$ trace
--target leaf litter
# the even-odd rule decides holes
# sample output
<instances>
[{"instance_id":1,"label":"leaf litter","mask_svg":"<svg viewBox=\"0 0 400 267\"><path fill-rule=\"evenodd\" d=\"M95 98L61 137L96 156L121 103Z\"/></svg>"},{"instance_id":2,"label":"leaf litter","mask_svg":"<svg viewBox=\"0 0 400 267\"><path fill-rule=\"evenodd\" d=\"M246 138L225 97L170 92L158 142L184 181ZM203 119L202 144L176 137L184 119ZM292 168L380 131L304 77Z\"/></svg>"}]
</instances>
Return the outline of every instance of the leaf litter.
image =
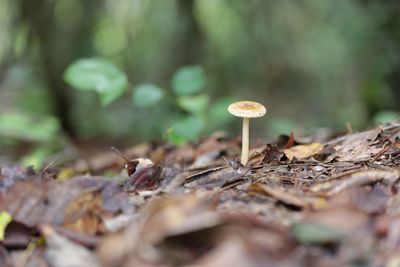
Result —
<instances>
[{"instance_id":1,"label":"leaf litter","mask_svg":"<svg viewBox=\"0 0 400 267\"><path fill-rule=\"evenodd\" d=\"M51 167L41 172L17 166L0 166L0 213L9 215L11 221L3 226L3 239L0 243L0 266L102 266L365 266L399 266L400 234L400 196L399 192L400 170L400 125L394 123L359 133L350 133L325 141L309 139L299 142L292 133L289 137L280 137L277 143L253 148L254 152L247 166L242 166L237 159L241 147L237 139L229 139L221 132L183 147L177 148L164 144L141 145L124 151L122 158L113 151L57 168ZM105 176L106 172L114 174L112 178ZM63 174L66 169L69 173L68 177Z\"/></svg>"}]
</instances>

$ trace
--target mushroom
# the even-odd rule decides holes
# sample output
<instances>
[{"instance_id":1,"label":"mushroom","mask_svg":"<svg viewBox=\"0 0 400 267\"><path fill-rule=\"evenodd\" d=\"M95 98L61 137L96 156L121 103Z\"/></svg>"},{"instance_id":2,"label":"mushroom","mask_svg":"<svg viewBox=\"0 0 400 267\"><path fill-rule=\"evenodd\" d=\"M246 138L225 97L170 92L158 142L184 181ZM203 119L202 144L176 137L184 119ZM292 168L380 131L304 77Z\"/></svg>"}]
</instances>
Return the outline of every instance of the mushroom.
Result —
<instances>
[{"instance_id":1,"label":"mushroom","mask_svg":"<svg viewBox=\"0 0 400 267\"><path fill-rule=\"evenodd\" d=\"M241 162L244 167L247 164L249 155L249 118L256 118L264 116L266 113L266 108L261 104L256 102L250 101L238 101L240 102L235 102L229 105L228 110L232 115L243 118L242 139L242 149Z\"/></svg>"}]
</instances>

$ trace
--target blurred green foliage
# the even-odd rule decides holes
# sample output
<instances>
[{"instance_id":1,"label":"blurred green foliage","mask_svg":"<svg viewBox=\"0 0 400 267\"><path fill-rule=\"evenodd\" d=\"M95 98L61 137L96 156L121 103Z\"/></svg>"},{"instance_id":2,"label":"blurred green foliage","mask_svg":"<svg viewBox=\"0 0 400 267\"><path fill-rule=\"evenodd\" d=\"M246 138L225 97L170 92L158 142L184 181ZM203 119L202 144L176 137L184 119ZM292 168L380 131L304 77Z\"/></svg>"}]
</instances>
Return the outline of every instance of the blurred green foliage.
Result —
<instances>
[{"instance_id":1,"label":"blurred green foliage","mask_svg":"<svg viewBox=\"0 0 400 267\"><path fill-rule=\"evenodd\" d=\"M132 95L132 101L135 106L142 108L146 108L154 106L160 102L164 96L165 94L162 88L159 87L153 84L141 84L137 86L136 86L134 91Z\"/></svg>"},{"instance_id":2,"label":"blurred green foliage","mask_svg":"<svg viewBox=\"0 0 400 267\"><path fill-rule=\"evenodd\" d=\"M8 113L0 114L0 145L7 146L16 146L19 144L28 143L32 143L33 145L29 153L20 159L21 163L27 166L33 165L38 167L41 166L43 161L47 156L52 154L61 149L64 144L65 146L65 139L59 135L60 130L60 125L58 119L50 115L37 116L32 116L31 114L6 112Z\"/></svg>"},{"instance_id":3,"label":"blurred green foliage","mask_svg":"<svg viewBox=\"0 0 400 267\"><path fill-rule=\"evenodd\" d=\"M52 140L57 133L60 129L59 124L57 118L50 116L46 116L34 118L28 114L16 113L4 113L0 115L0 135L7 138L35 142L44 142Z\"/></svg>"},{"instance_id":4,"label":"blurred green foliage","mask_svg":"<svg viewBox=\"0 0 400 267\"><path fill-rule=\"evenodd\" d=\"M378 112L372 119L372 122L376 125L387 123L390 123L400 119L400 112L392 111L380 111L382 112Z\"/></svg>"},{"instance_id":5,"label":"blurred green foliage","mask_svg":"<svg viewBox=\"0 0 400 267\"><path fill-rule=\"evenodd\" d=\"M23 146L22 152L36 152L39 146L57 144L51 151L59 150L64 132L75 141L101 140L110 143L123 141L129 143L159 139L164 135L175 143L183 143L215 130L228 130L233 136L239 132L240 124L226 112L226 107L234 100L256 100L267 105L267 116L253 124L252 138L274 137L279 133L292 131L299 133L312 127L328 127L341 130L348 121L357 129L398 117L400 94L400 2L395 0L382 1L374 0L289 0L285 1L263 0L174 0L168 1L144 0L36 0L0 0L0 130L0 143L7 153Z\"/></svg>"},{"instance_id":6,"label":"blurred green foliage","mask_svg":"<svg viewBox=\"0 0 400 267\"><path fill-rule=\"evenodd\" d=\"M176 110L172 114L180 114L170 119L166 113L163 117L162 120L169 119L167 129L164 129L167 124L159 124L159 131L165 131L166 140L176 145L184 145L189 141L193 141L199 138L201 134L205 131L207 119L216 119L211 116L221 117L220 113L226 113L225 106L221 109L213 109L214 113L207 114L210 101L208 94L196 94L202 91L206 83L206 79L202 67L194 65L192 66L185 66L177 70L174 74L171 80L171 85L174 93L169 96L173 104L170 106ZM126 91L128 82L126 76L113 64L102 59L80 59L68 66L64 76L65 81L73 87L79 90L92 90L99 94L102 105L109 105L119 97ZM166 94L163 89L154 84L148 83L139 85L134 88L131 96L133 104L140 108L149 108L157 106L163 99Z\"/></svg>"},{"instance_id":7,"label":"blurred green foliage","mask_svg":"<svg viewBox=\"0 0 400 267\"><path fill-rule=\"evenodd\" d=\"M93 90L99 94L103 106L108 105L122 95L126 89L128 83L126 75L114 65L106 60L95 58L93 59L80 59L69 66L64 75L65 81L75 88L81 90Z\"/></svg>"},{"instance_id":8,"label":"blurred green foliage","mask_svg":"<svg viewBox=\"0 0 400 267\"><path fill-rule=\"evenodd\" d=\"M206 82L203 70L200 66L186 66L178 70L174 75L172 81L172 87L174 91L177 95L185 95L197 93L201 91L205 85Z\"/></svg>"}]
</instances>

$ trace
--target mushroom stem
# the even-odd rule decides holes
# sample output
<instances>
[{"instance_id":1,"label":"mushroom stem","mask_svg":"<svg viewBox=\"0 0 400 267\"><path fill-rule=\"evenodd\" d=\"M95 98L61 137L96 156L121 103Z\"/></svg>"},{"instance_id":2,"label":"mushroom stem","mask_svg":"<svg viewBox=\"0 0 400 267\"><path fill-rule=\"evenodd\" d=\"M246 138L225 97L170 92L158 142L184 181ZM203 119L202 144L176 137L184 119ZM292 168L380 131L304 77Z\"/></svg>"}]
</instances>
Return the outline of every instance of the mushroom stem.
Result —
<instances>
[{"instance_id":1,"label":"mushroom stem","mask_svg":"<svg viewBox=\"0 0 400 267\"><path fill-rule=\"evenodd\" d=\"M244 167L246 165L248 161L249 151L249 118L244 117L243 119L242 138L242 149L241 162Z\"/></svg>"}]
</instances>

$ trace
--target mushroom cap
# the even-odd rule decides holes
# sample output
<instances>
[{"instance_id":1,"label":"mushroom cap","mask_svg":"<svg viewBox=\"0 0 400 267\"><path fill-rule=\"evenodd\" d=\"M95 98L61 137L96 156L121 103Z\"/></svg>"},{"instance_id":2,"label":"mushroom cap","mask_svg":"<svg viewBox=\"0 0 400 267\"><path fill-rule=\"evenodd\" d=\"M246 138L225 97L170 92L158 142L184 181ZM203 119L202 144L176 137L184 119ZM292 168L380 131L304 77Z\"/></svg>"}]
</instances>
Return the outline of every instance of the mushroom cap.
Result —
<instances>
[{"instance_id":1,"label":"mushroom cap","mask_svg":"<svg viewBox=\"0 0 400 267\"><path fill-rule=\"evenodd\" d=\"M266 108L261 104L256 102L250 101L239 101L233 103L229 105L228 110L231 114L238 117L247 118L256 118L264 116L266 113Z\"/></svg>"}]
</instances>

